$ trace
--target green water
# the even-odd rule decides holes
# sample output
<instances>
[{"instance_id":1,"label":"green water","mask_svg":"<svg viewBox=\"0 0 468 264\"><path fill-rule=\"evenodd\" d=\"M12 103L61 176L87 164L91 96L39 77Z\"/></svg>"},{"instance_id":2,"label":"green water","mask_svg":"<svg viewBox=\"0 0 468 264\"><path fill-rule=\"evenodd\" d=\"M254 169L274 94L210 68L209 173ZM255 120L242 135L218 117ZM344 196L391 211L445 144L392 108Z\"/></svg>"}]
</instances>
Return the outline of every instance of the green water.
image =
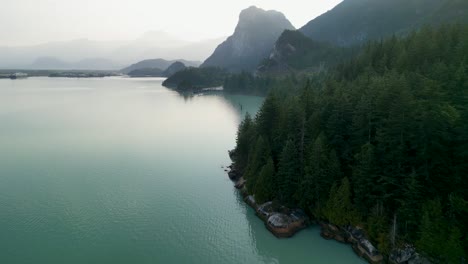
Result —
<instances>
[{"instance_id":1,"label":"green water","mask_svg":"<svg viewBox=\"0 0 468 264\"><path fill-rule=\"evenodd\" d=\"M186 98L162 87L160 79L64 79L30 78L25 80L0 80L0 264L33 263L56 264L95 263L104 264L139 263L365 263L354 255L349 246L321 239L318 228L309 228L291 239L277 239L264 228L263 224L241 200L221 166L229 164L227 150L234 147L236 130L244 111L255 113L263 100L257 97L210 95Z\"/></svg>"}]
</instances>

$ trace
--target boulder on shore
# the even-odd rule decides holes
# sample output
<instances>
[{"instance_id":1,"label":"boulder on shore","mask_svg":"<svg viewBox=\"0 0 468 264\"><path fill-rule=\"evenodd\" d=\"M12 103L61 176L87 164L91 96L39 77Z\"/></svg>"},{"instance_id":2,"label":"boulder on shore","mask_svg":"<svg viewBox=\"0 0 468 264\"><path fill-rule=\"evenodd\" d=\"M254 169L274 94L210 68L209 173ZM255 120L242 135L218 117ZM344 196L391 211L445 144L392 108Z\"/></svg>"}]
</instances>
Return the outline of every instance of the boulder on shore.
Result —
<instances>
[{"instance_id":1,"label":"boulder on shore","mask_svg":"<svg viewBox=\"0 0 468 264\"><path fill-rule=\"evenodd\" d=\"M381 255L378 251L372 244L369 240L368 240L364 238L359 241L359 243L354 246L353 247L358 254L368 260L370 263L377 264L383 263L383 255Z\"/></svg>"},{"instance_id":2,"label":"boulder on shore","mask_svg":"<svg viewBox=\"0 0 468 264\"><path fill-rule=\"evenodd\" d=\"M376 264L384 263L384 257L376 248L366 237L364 232L362 228L351 226L345 227L345 232L347 232L348 242L351 243L354 250L357 254L367 260L371 263Z\"/></svg>"},{"instance_id":3,"label":"boulder on shore","mask_svg":"<svg viewBox=\"0 0 468 264\"><path fill-rule=\"evenodd\" d=\"M342 242L344 242L344 232L338 227L332 224L323 222L320 222L321 229L321 233L320 233L322 237L328 240L333 239Z\"/></svg>"},{"instance_id":4,"label":"boulder on shore","mask_svg":"<svg viewBox=\"0 0 468 264\"><path fill-rule=\"evenodd\" d=\"M252 195L247 195L249 196L245 197L244 201L249 205L256 210L257 210L258 206L256 202L255 197Z\"/></svg>"},{"instance_id":5,"label":"boulder on shore","mask_svg":"<svg viewBox=\"0 0 468 264\"><path fill-rule=\"evenodd\" d=\"M267 202L263 204L257 204L254 195L247 195L243 200L255 210L258 217L263 220L268 230L276 236L280 238L284 238L293 236L294 234L308 226L310 222L309 218L302 209L290 209L284 206L279 205L272 202Z\"/></svg>"},{"instance_id":6,"label":"boulder on shore","mask_svg":"<svg viewBox=\"0 0 468 264\"><path fill-rule=\"evenodd\" d=\"M416 251L415 247L411 245L405 245L403 248L395 249L390 253L389 258L389 263L394 264L430 264L432 263L428 260L420 256Z\"/></svg>"},{"instance_id":7,"label":"boulder on shore","mask_svg":"<svg viewBox=\"0 0 468 264\"><path fill-rule=\"evenodd\" d=\"M276 212L271 214L268 218L266 222L266 226L274 235L281 238L286 237L290 237L299 231L307 227L309 223L309 219L307 215L300 209L289 210L287 213L280 213Z\"/></svg>"},{"instance_id":8,"label":"boulder on shore","mask_svg":"<svg viewBox=\"0 0 468 264\"><path fill-rule=\"evenodd\" d=\"M246 180L242 177L240 177L239 180L238 179L235 183L235 188L237 189L241 189L245 186Z\"/></svg>"},{"instance_id":9,"label":"boulder on shore","mask_svg":"<svg viewBox=\"0 0 468 264\"><path fill-rule=\"evenodd\" d=\"M226 167L231 170L228 173L230 179L235 182L235 188L239 189L244 199L244 201L256 211L258 217L264 221L267 228L269 230L277 237L290 237L302 229L309 225L309 218L302 209L294 209L292 210L284 206L276 204L271 201L263 204L257 204L254 195L249 194L246 187L246 181L238 170L237 171L233 165Z\"/></svg>"},{"instance_id":10,"label":"boulder on shore","mask_svg":"<svg viewBox=\"0 0 468 264\"><path fill-rule=\"evenodd\" d=\"M384 257L366 237L364 232L361 228L352 226L348 226L343 228L337 226L329 223L321 222L320 224L322 229L320 235L326 239L333 239L343 243L347 243L351 244L354 251L360 256L364 258L371 263L376 264L384 263Z\"/></svg>"},{"instance_id":11,"label":"boulder on shore","mask_svg":"<svg viewBox=\"0 0 468 264\"><path fill-rule=\"evenodd\" d=\"M235 167L231 167L230 171L228 173L229 178L233 181L235 181L239 180L242 176L242 175Z\"/></svg>"},{"instance_id":12,"label":"boulder on shore","mask_svg":"<svg viewBox=\"0 0 468 264\"><path fill-rule=\"evenodd\" d=\"M256 212L257 212L257 216L261 218L263 221L267 221L271 214L275 213L275 210L274 205L272 201L269 201L259 206Z\"/></svg>"}]
</instances>

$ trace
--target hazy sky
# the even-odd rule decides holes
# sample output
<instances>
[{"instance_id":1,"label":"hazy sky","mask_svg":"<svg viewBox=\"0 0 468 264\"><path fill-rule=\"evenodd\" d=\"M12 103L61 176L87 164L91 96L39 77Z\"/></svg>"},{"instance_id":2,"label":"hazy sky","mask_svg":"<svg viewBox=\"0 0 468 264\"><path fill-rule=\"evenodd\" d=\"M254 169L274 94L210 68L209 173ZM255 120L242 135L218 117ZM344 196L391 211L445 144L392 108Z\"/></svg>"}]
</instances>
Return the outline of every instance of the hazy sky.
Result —
<instances>
[{"instance_id":1,"label":"hazy sky","mask_svg":"<svg viewBox=\"0 0 468 264\"><path fill-rule=\"evenodd\" d=\"M192 0L47 0L1 0L0 9L0 45L29 45L52 41L67 40L85 38L96 40L125 40L137 38L147 31L162 30L184 39L197 40L220 37L229 35L233 32L241 10L253 5L266 9L274 9L284 13L294 26L299 27L338 4L342 0Z\"/></svg>"}]
</instances>

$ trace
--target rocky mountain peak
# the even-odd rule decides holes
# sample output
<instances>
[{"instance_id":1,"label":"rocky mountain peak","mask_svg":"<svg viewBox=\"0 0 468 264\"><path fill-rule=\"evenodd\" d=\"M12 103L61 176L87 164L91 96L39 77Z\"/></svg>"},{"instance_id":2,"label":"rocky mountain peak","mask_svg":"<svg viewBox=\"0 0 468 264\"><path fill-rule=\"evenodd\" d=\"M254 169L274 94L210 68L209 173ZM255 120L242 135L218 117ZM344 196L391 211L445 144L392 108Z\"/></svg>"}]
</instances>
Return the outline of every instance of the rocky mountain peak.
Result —
<instances>
[{"instance_id":1,"label":"rocky mountain peak","mask_svg":"<svg viewBox=\"0 0 468 264\"><path fill-rule=\"evenodd\" d=\"M224 68L234 72L243 71L253 71L263 58L267 56L273 47L275 42L284 30L290 29L295 29L290 22L282 13L275 11L267 11L257 7L251 6L240 13L238 24L233 35L231 36L216 49L212 56L209 57L202 66L214 66Z\"/></svg>"}]
</instances>

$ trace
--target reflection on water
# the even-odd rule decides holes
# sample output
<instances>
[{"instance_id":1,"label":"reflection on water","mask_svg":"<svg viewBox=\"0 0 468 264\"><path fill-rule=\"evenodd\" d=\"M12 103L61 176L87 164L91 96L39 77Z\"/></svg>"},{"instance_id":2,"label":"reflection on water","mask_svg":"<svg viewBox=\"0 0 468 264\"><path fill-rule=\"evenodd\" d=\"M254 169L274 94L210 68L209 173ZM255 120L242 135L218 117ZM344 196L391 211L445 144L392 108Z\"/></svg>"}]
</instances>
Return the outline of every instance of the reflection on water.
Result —
<instances>
[{"instance_id":1,"label":"reflection on water","mask_svg":"<svg viewBox=\"0 0 468 264\"><path fill-rule=\"evenodd\" d=\"M238 194L220 166L229 164L228 150L234 147L237 127L243 115L248 110L253 116L262 102L262 97L211 95L185 98L161 86L162 79L136 79L114 78L94 79L30 78L25 80L0 80L0 263L68 263L123 263L302 263L308 260L318 259L315 263L334 263L326 260L340 257L346 263L362 263L350 251L348 247L321 240L313 229L301 233L292 240L279 240L272 236L239 198ZM328 252L321 247L331 247Z\"/></svg>"}]
</instances>

